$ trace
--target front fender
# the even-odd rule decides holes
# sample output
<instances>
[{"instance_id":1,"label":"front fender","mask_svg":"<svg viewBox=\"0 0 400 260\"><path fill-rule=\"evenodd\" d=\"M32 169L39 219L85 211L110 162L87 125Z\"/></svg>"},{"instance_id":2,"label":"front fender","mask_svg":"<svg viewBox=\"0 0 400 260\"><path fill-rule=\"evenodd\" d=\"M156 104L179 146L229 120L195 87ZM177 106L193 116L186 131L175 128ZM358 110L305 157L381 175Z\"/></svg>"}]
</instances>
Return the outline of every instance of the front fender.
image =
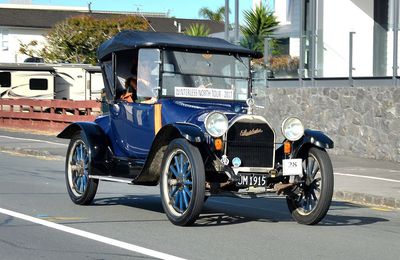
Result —
<instances>
[{"instance_id":1,"label":"front fender","mask_svg":"<svg viewBox=\"0 0 400 260\"><path fill-rule=\"evenodd\" d=\"M177 129L182 137L193 143L200 143L206 140L204 134L199 126L193 124L185 123L176 123L172 124L172 126Z\"/></svg>"},{"instance_id":2,"label":"front fender","mask_svg":"<svg viewBox=\"0 0 400 260\"><path fill-rule=\"evenodd\" d=\"M75 122L67 127L60 133L56 137L66 139L71 139L78 131L82 131L84 137L89 145L90 149L92 172L93 175L105 175L109 174L108 166L109 148L109 143L107 138L104 132L100 127L100 126L93 122Z\"/></svg>"},{"instance_id":3,"label":"front fender","mask_svg":"<svg viewBox=\"0 0 400 260\"><path fill-rule=\"evenodd\" d=\"M194 144L204 143L205 139L204 134L201 129L201 128L193 124L185 123L175 123L163 126L157 134L154 140L144 166L141 173L134 181L135 184L148 185L157 185L159 181L161 170L162 172L162 161L166 150L169 144L173 139L178 138L184 138L190 142Z\"/></svg>"},{"instance_id":4,"label":"front fender","mask_svg":"<svg viewBox=\"0 0 400 260\"><path fill-rule=\"evenodd\" d=\"M293 153L295 157L297 157L305 147L311 146L315 146L324 149L331 149L334 147L334 143L332 139L331 139L321 131L306 129L304 132L304 136L299 140L294 142L293 145Z\"/></svg>"}]
</instances>

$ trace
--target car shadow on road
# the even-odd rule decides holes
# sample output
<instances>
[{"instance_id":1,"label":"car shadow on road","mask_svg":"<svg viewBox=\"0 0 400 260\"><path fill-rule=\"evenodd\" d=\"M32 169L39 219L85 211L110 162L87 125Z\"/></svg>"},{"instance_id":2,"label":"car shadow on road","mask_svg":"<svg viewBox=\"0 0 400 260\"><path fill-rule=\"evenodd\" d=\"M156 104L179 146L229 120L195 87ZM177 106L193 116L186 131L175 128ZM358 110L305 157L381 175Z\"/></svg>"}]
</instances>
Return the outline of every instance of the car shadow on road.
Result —
<instances>
[{"instance_id":1,"label":"car shadow on road","mask_svg":"<svg viewBox=\"0 0 400 260\"><path fill-rule=\"evenodd\" d=\"M250 206L247 200L231 200L228 204L224 201L215 201L215 205L220 203L230 207L218 207L218 211L225 214L225 222L230 222L227 219L228 216L235 220L240 216L238 222L246 222L243 218L249 221L253 221L273 223L291 222L295 223L290 214L285 201L283 198L270 198L268 199L256 199ZM354 226L369 225L380 222L385 222L390 221L385 218L373 216L369 216L366 214L359 215L361 210L364 214L368 208L358 205L346 202L337 201L333 201L327 215L318 225L322 227L339 226ZM216 216L213 220L209 219L210 224L214 221L215 225L221 222L221 216Z\"/></svg>"},{"instance_id":2,"label":"car shadow on road","mask_svg":"<svg viewBox=\"0 0 400 260\"><path fill-rule=\"evenodd\" d=\"M249 200L243 199L221 198L213 198L205 203L203 211L194 225L194 227L216 226L240 224L248 222L257 222L274 223L291 222L295 223L290 214L285 202L284 198L274 198ZM390 220L380 217L368 216L364 213L361 217L359 212L366 213L367 208L347 202L333 201L330 210L325 218L317 225L322 227L339 226L354 226L369 225L380 222L385 222ZM119 197L107 197L95 199L92 206L106 206L121 205L129 207L133 209L137 208L159 213L164 215L164 212L159 195L127 195Z\"/></svg>"},{"instance_id":3,"label":"car shadow on road","mask_svg":"<svg viewBox=\"0 0 400 260\"><path fill-rule=\"evenodd\" d=\"M319 226L331 227L332 226L358 226L369 225L374 224L380 222L388 222L389 220L385 218L381 217L373 216L369 216L366 214L360 215L360 210L365 214L368 210L372 211L365 206L357 205L352 203L337 201L333 201L329 211L327 215L319 224ZM352 211L356 210L359 212L350 214L346 214L346 211ZM334 213L339 212L338 215Z\"/></svg>"},{"instance_id":4,"label":"car shadow on road","mask_svg":"<svg viewBox=\"0 0 400 260\"><path fill-rule=\"evenodd\" d=\"M356 226L369 225L380 222L385 222L390 221L387 219L378 217L356 216L340 216L330 215L329 212L325 219L320 222L318 226L324 226L328 227L333 226Z\"/></svg>"},{"instance_id":5,"label":"car shadow on road","mask_svg":"<svg viewBox=\"0 0 400 260\"><path fill-rule=\"evenodd\" d=\"M161 202L160 197L156 195L124 195L126 196L116 197L95 198L93 202L92 206L105 206L122 205L134 208L138 208L151 211L160 213L164 213L164 211Z\"/></svg>"}]
</instances>

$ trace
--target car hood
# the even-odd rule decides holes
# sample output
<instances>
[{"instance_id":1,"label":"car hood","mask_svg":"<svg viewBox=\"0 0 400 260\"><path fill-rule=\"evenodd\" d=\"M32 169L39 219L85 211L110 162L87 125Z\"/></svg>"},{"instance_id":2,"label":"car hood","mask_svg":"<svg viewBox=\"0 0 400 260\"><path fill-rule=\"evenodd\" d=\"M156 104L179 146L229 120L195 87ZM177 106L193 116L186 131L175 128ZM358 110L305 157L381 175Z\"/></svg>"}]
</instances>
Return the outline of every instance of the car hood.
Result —
<instances>
[{"instance_id":1,"label":"car hood","mask_svg":"<svg viewBox=\"0 0 400 260\"><path fill-rule=\"evenodd\" d=\"M211 112L218 111L223 113L227 116L229 121L238 115L246 113L247 106L246 106L245 102L228 102L214 101L190 100L186 100L182 99L176 100L168 99L162 101L163 107L163 120L168 124L172 123L181 122L189 123L197 125L203 128L204 124L205 117Z\"/></svg>"}]
</instances>

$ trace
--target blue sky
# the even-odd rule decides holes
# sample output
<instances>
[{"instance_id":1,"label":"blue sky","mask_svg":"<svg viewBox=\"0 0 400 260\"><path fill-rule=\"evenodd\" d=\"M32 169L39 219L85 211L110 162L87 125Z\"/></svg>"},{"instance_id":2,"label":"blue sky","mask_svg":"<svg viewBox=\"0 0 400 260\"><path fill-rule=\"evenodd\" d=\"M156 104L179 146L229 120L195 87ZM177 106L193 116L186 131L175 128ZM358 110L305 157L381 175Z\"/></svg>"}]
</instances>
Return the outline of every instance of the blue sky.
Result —
<instances>
[{"instance_id":1,"label":"blue sky","mask_svg":"<svg viewBox=\"0 0 400 260\"><path fill-rule=\"evenodd\" d=\"M198 10L203 7L207 7L214 10L225 4L225 0L113 0L40 0L32 0L33 4L59 5L68 6L87 6L87 2L92 2L92 9L95 10L128 11L135 11L139 8L142 12L166 12L170 11L170 15L180 18L199 18L198 14ZM252 0L240 0L240 16L242 16L242 11L252 7ZM230 0L230 8L231 10L230 21L233 22L234 16L234 0ZM0 0L0 3L7 3L7 0Z\"/></svg>"}]
</instances>

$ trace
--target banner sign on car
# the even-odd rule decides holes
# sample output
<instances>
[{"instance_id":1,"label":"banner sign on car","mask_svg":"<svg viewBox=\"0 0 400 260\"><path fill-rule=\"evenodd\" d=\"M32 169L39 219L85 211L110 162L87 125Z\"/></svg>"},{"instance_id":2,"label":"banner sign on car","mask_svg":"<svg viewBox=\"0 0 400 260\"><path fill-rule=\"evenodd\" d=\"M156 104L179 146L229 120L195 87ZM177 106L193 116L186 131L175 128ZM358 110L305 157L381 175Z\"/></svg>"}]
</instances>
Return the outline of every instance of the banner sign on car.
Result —
<instances>
[{"instance_id":1,"label":"banner sign on car","mask_svg":"<svg viewBox=\"0 0 400 260\"><path fill-rule=\"evenodd\" d=\"M233 100L234 97L233 90L220 89L204 88L200 88L180 87L175 87L175 97L201 98L220 99Z\"/></svg>"}]
</instances>

